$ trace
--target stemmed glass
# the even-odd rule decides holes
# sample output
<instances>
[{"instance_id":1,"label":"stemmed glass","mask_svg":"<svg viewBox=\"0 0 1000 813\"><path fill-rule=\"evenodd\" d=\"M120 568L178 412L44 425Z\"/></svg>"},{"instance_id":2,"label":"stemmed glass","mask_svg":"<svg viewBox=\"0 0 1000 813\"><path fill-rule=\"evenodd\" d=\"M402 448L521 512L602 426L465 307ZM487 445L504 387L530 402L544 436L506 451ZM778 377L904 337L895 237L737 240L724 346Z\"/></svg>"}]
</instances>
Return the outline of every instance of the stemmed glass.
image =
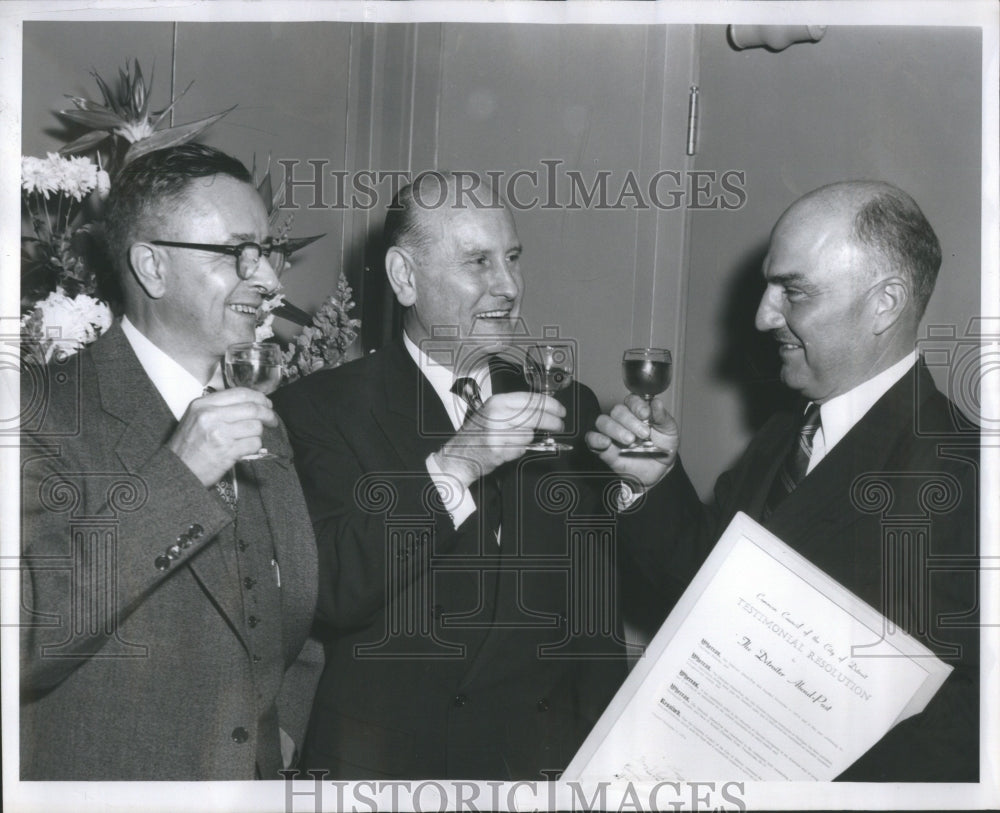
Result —
<instances>
[{"instance_id":1,"label":"stemmed glass","mask_svg":"<svg viewBox=\"0 0 1000 813\"><path fill-rule=\"evenodd\" d=\"M669 350L658 348L635 348L624 351L622 365L623 380L629 391L644 398L648 406L656 395L666 390L671 382L672 358ZM621 455L663 455L664 451L658 448L648 438L641 442L637 440L621 450ZM651 420L648 416L646 422L648 427Z\"/></svg>"},{"instance_id":2,"label":"stemmed glass","mask_svg":"<svg viewBox=\"0 0 1000 813\"><path fill-rule=\"evenodd\" d=\"M247 342L230 345L226 350L223 369L224 378L228 387L247 387L266 394L273 392L280 385L281 373L281 351L279 345L263 342ZM276 459L277 455L271 453L265 448L261 448L258 452L244 456L242 460Z\"/></svg>"},{"instance_id":3,"label":"stemmed glass","mask_svg":"<svg viewBox=\"0 0 1000 813\"><path fill-rule=\"evenodd\" d=\"M569 386L574 378L575 361L572 343L559 342L528 346L524 362L524 374L533 390L546 394L552 394ZM526 446L527 450L552 452L572 450L572 446L555 440L549 432L542 431L542 438Z\"/></svg>"}]
</instances>

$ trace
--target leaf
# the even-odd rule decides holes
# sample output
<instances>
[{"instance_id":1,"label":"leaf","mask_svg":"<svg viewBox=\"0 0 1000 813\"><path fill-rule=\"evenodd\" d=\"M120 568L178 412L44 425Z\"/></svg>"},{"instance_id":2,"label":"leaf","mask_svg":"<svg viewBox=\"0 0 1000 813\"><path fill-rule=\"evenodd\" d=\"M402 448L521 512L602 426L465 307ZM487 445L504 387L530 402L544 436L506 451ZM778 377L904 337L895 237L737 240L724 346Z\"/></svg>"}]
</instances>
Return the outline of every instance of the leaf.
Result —
<instances>
[{"instance_id":1,"label":"leaf","mask_svg":"<svg viewBox=\"0 0 1000 813\"><path fill-rule=\"evenodd\" d=\"M292 238L283 241L288 248L288 253L289 255L320 239L326 235L325 234L310 236L306 237Z\"/></svg>"},{"instance_id":2,"label":"leaf","mask_svg":"<svg viewBox=\"0 0 1000 813\"><path fill-rule=\"evenodd\" d=\"M156 132L148 137L133 143L126 153L123 162L123 166L141 156L153 151L185 143L216 122L237 106L234 106L222 112L198 121Z\"/></svg>"},{"instance_id":3,"label":"leaf","mask_svg":"<svg viewBox=\"0 0 1000 813\"><path fill-rule=\"evenodd\" d=\"M58 114L80 124L84 125L92 129L111 130L120 127L127 126L128 122L118 115L112 112L97 110L60 110Z\"/></svg>"},{"instance_id":4,"label":"leaf","mask_svg":"<svg viewBox=\"0 0 1000 813\"><path fill-rule=\"evenodd\" d=\"M109 137L110 133L104 130L92 130L79 138L63 146L59 151L59 155L68 155L81 152L85 152L95 146Z\"/></svg>"},{"instance_id":5,"label":"leaf","mask_svg":"<svg viewBox=\"0 0 1000 813\"><path fill-rule=\"evenodd\" d=\"M72 101L76 105L78 109L85 110L97 110L111 112L108 108L104 106L85 98L72 96L68 94L64 94L64 96Z\"/></svg>"},{"instance_id":6,"label":"leaf","mask_svg":"<svg viewBox=\"0 0 1000 813\"><path fill-rule=\"evenodd\" d=\"M105 106L120 114L122 113L121 108L117 105L117 101L115 95L111 91L108 86L96 71L92 69L91 73L98 85L104 98Z\"/></svg>"},{"instance_id":7,"label":"leaf","mask_svg":"<svg viewBox=\"0 0 1000 813\"><path fill-rule=\"evenodd\" d=\"M150 79L148 84L145 88L145 95L144 102L139 113L141 118L146 118L150 102L152 88L155 68L155 61L154 65L150 72Z\"/></svg>"},{"instance_id":8,"label":"leaf","mask_svg":"<svg viewBox=\"0 0 1000 813\"><path fill-rule=\"evenodd\" d=\"M309 314L289 302L285 301L282 305L272 311L274 315L288 320L294 323L304 327L311 325L312 319Z\"/></svg>"},{"instance_id":9,"label":"leaf","mask_svg":"<svg viewBox=\"0 0 1000 813\"><path fill-rule=\"evenodd\" d=\"M151 122L152 126L156 126L162 119L190 89L194 83L193 79L184 90L175 98L171 102L166 108L158 113L154 113Z\"/></svg>"},{"instance_id":10,"label":"leaf","mask_svg":"<svg viewBox=\"0 0 1000 813\"><path fill-rule=\"evenodd\" d=\"M273 211L274 205L273 195L270 174L266 173L258 185L257 190L265 205L268 215Z\"/></svg>"}]
</instances>

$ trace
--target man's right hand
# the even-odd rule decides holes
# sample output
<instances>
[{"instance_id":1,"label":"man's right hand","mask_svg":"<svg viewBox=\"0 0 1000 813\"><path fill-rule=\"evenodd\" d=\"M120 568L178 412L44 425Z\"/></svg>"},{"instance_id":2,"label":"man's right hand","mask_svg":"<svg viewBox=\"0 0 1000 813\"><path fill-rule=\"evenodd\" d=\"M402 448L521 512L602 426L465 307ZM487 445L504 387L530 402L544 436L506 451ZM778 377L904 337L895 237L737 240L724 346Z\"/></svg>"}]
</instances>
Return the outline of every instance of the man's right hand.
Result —
<instances>
[{"instance_id":1,"label":"man's right hand","mask_svg":"<svg viewBox=\"0 0 1000 813\"><path fill-rule=\"evenodd\" d=\"M624 404L615 405L609 415L600 415L595 422L595 430L586 434L586 443L613 471L636 479L648 489L660 481L674 466L679 446L679 432L675 419L668 413L659 400L654 398L648 405L643 398L633 394L627 397ZM622 449L636 440L643 440L648 437L660 451L661 455L630 456L622 454ZM648 428L646 422L647 415L650 422Z\"/></svg>"},{"instance_id":2,"label":"man's right hand","mask_svg":"<svg viewBox=\"0 0 1000 813\"><path fill-rule=\"evenodd\" d=\"M476 412L470 412L461 428L435 455L435 461L444 473L455 477L466 487L504 463L519 458L538 431L559 433L564 429L565 408L552 396L539 393L513 392L493 395Z\"/></svg>"},{"instance_id":3,"label":"man's right hand","mask_svg":"<svg viewBox=\"0 0 1000 813\"><path fill-rule=\"evenodd\" d=\"M257 452L261 448L263 427L277 427L279 422L270 401L264 394L248 388L233 388L215 392L192 401L167 445L188 467L206 487L213 485L243 456Z\"/></svg>"}]
</instances>

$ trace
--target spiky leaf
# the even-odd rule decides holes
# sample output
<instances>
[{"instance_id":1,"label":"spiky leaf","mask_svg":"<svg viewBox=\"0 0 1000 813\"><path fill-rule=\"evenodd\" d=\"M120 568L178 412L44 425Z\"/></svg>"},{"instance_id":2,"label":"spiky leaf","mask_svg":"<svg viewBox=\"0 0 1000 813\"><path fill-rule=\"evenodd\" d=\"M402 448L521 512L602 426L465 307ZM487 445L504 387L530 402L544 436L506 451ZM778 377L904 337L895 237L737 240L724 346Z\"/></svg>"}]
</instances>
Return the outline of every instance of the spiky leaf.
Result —
<instances>
[{"instance_id":1,"label":"spiky leaf","mask_svg":"<svg viewBox=\"0 0 1000 813\"><path fill-rule=\"evenodd\" d=\"M124 157L123 166L141 156L153 151L186 143L223 117L235 107L236 105L222 112L198 121L159 131L147 137L133 143Z\"/></svg>"},{"instance_id":2,"label":"spiky leaf","mask_svg":"<svg viewBox=\"0 0 1000 813\"><path fill-rule=\"evenodd\" d=\"M289 302L285 301L282 305L273 310L274 315L288 320L303 327L311 325L312 319L309 314Z\"/></svg>"},{"instance_id":3,"label":"spiky leaf","mask_svg":"<svg viewBox=\"0 0 1000 813\"><path fill-rule=\"evenodd\" d=\"M128 122L120 116L108 111L95 109L91 110L60 110L58 114L75 122L93 129L108 130L126 126Z\"/></svg>"},{"instance_id":4,"label":"spiky leaf","mask_svg":"<svg viewBox=\"0 0 1000 813\"><path fill-rule=\"evenodd\" d=\"M68 155L85 152L91 149L109 137L110 133L104 130L93 130L89 132L60 148L59 155Z\"/></svg>"}]
</instances>

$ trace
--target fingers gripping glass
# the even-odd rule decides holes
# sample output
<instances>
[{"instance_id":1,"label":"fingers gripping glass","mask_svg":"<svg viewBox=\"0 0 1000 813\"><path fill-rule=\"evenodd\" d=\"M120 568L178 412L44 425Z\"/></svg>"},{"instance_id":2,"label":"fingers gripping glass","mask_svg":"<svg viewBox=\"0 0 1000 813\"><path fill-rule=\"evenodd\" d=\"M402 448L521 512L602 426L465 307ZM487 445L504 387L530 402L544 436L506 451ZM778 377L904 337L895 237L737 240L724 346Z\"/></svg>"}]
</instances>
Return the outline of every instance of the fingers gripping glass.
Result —
<instances>
[{"instance_id":1,"label":"fingers gripping glass","mask_svg":"<svg viewBox=\"0 0 1000 813\"><path fill-rule=\"evenodd\" d=\"M534 391L548 394L552 394L569 386L572 382L575 368L574 349L571 343L558 343L530 346L527 350L523 367L526 380L530 383ZM572 450L573 446L555 440L550 433L542 431L540 439L528 445L526 449L534 451L556 452Z\"/></svg>"},{"instance_id":2,"label":"fingers gripping glass","mask_svg":"<svg viewBox=\"0 0 1000 813\"><path fill-rule=\"evenodd\" d=\"M634 348L625 351L623 355L622 368L623 379L626 386L631 392L642 397L649 406L653 398L667 389L671 381L672 365L672 357L669 350L658 348ZM642 441L636 441L621 450L622 456L663 455L663 451L653 444L652 440L648 438ZM645 423L650 427L651 412Z\"/></svg>"},{"instance_id":3,"label":"fingers gripping glass","mask_svg":"<svg viewBox=\"0 0 1000 813\"><path fill-rule=\"evenodd\" d=\"M279 345L268 343L250 342L230 345L225 352L223 371L227 387L247 387L266 394L273 392L280 385L281 371L281 351ZM274 459L278 456L262 447L258 452L243 456L242 460Z\"/></svg>"},{"instance_id":4,"label":"fingers gripping glass","mask_svg":"<svg viewBox=\"0 0 1000 813\"><path fill-rule=\"evenodd\" d=\"M246 280L254 275L262 257L267 258L275 274L279 274L292 250L285 242L268 242L261 244L250 241L232 245L195 243L161 240L151 240L152 245L190 249L231 255L235 257L237 274L241 280Z\"/></svg>"}]
</instances>

